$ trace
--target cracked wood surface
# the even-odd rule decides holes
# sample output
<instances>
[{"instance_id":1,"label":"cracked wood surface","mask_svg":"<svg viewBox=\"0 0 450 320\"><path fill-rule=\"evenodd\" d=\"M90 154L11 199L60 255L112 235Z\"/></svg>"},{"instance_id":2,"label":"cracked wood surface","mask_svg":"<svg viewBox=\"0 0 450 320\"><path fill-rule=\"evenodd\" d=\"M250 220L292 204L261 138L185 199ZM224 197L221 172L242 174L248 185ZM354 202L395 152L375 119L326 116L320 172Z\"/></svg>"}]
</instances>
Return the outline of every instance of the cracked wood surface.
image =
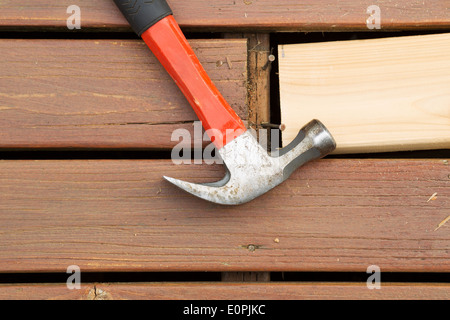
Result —
<instances>
[{"instance_id":1,"label":"cracked wood surface","mask_svg":"<svg viewBox=\"0 0 450 320\"><path fill-rule=\"evenodd\" d=\"M192 132L192 122L198 120L194 112L174 82L142 41L136 40L10 40L2 39L0 46L0 148L150 148L161 149L174 147L178 142L171 142L171 134L176 129L186 129ZM201 62L221 93L243 120L247 120L247 39L190 40Z\"/></svg>"},{"instance_id":2,"label":"cracked wood surface","mask_svg":"<svg viewBox=\"0 0 450 320\"><path fill-rule=\"evenodd\" d=\"M176 18L182 27L191 30L223 30L282 31L368 31L366 20L370 17L366 9L373 4L379 5L381 12L381 30L410 30L450 28L449 0L436 1L430 0L380 0L376 2L369 0L343 0L339 1L329 0L304 1L292 0L219 0L209 1L206 6L204 0L168 0ZM67 30L66 22L70 15L66 13L68 6L75 4L70 0L55 1L39 0L25 0L21 1L5 0L0 2L0 27L8 29L16 29L26 27L63 28ZM129 25L111 0L100 0L96 1L78 0L76 4L81 8L81 30L90 28L131 31Z\"/></svg>"},{"instance_id":3,"label":"cracked wood surface","mask_svg":"<svg viewBox=\"0 0 450 320\"><path fill-rule=\"evenodd\" d=\"M81 290L68 290L65 284L28 284L0 285L0 299L17 300L31 299L48 300L303 300L307 299L356 300L415 300L419 299L428 300L448 300L450 296L450 285L443 283L426 284L422 283L382 283L381 290L369 290L365 283L328 283L324 282L314 283L263 283L259 284L253 283L168 283L134 283L120 284L116 283L82 284Z\"/></svg>"},{"instance_id":4,"label":"cracked wood surface","mask_svg":"<svg viewBox=\"0 0 450 320\"><path fill-rule=\"evenodd\" d=\"M215 181L224 175L221 166L175 166L169 161L156 160L54 161L0 161L0 272L65 272L69 265L78 265L83 272L118 271L232 271L343 271L366 272L367 266L376 265L386 272L448 272L450 265L448 224L435 229L448 215L450 204L450 182L448 160L361 160L325 159L310 163L298 170L282 185L252 202L238 207L219 206L191 196L164 181L162 174L194 182Z\"/></svg>"}]
</instances>

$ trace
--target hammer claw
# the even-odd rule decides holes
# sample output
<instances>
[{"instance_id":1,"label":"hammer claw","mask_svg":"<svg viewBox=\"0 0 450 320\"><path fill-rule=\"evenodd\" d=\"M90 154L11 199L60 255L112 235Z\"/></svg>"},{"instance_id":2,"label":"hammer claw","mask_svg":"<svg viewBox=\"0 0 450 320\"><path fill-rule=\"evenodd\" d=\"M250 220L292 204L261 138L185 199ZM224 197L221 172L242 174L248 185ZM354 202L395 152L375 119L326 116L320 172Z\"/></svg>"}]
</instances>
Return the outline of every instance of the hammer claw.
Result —
<instances>
[{"instance_id":1,"label":"hammer claw","mask_svg":"<svg viewBox=\"0 0 450 320\"><path fill-rule=\"evenodd\" d=\"M201 198L205 198L202 195L207 193L207 189L212 188L205 185L200 184L196 184L165 176L163 178L183 190Z\"/></svg>"},{"instance_id":2,"label":"hammer claw","mask_svg":"<svg viewBox=\"0 0 450 320\"><path fill-rule=\"evenodd\" d=\"M222 204L226 204L222 198L222 193L221 189L228 181L227 176L223 179L219 181L211 183L197 184L184 181L165 176L164 175L164 179L165 179L179 188L195 196L208 201Z\"/></svg>"}]
</instances>

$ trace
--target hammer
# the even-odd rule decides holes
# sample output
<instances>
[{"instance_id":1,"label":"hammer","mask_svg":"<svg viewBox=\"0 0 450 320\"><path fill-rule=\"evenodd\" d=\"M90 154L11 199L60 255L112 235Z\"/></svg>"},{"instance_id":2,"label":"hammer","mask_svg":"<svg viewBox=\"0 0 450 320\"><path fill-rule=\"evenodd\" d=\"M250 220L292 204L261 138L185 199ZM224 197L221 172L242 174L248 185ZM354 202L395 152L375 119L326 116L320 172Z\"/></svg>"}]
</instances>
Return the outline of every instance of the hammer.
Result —
<instances>
[{"instance_id":1,"label":"hammer","mask_svg":"<svg viewBox=\"0 0 450 320\"><path fill-rule=\"evenodd\" d=\"M164 178L181 189L205 200L224 205L236 205L248 202L265 193L283 182L299 167L309 161L323 157L333 151L336 147L335 141L330 133L320 121L313 120L304 126L293 141L287 146L269 154L257 141L217 89L203 68L177 23L169 6L165 0L114 0L134 31L140 36L177 84L192 107L217 150L226 168L225 177L219 181L211 183L195 184L168 177Z\"/></svg>"}]
</instances>

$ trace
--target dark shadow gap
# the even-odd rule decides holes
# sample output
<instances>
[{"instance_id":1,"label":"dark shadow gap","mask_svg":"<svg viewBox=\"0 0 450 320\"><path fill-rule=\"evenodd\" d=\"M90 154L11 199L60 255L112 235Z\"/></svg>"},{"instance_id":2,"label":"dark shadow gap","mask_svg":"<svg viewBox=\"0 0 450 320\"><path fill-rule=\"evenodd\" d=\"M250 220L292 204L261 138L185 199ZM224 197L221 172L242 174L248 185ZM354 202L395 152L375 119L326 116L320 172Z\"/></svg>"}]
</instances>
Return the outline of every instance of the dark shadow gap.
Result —
<instances>
[{"instance_id":1,"label":"dark shadow gap","mask_svg":"<svg viewBox=\"0 0 450 320\"><path fill-rule=\"evenodd\" d=\"M98 272L82 272L80 275L81 283L132 283L155 282L221 282L222 277L222 273L218 272ZM270 281L275 282L315 282L319 283L326 282L366 283L371 274L354 272L271 272ZM68 279L72 274L66 273L0 273L0 284L15 284L66 283ZM450 273L389 272L382 272L380 275L381 282L398 283L450 283Z\"/></svg>"},{"instance_id":2,"label":"dark shadow gap","mask_svg":"<svg viewBox=\"0 0 450 320\"><path fill-rule=\"evenodd\" d=\"M270 46L272 54L275 56L275 61L271 65L270 78L270 122L273 124L281 124L281 109L280 96L279 73L279 68L278 47L279 43L278 36L280 34L270 34ZM278 144L282 147L282 133L280 131Z\"/></svg>"},{"instance_id":3,"label":"dark shadow gap","mask_svg":"<svg viewBox=\"0 0 450 320\"><path fill-rule=\"evenodd\" d=\"M271 281L286 282L363 282L365 283L372 274L353 272L271 272ZM419 283L450 283L450 273L429 273L407 272L380 272L380 278L381 282Z\"/></svg>"},{"instance_id":4,"label":"dark shadow gap","mask_svg":"<svg viewBox=\"0 0 450 320\"><path fill-rule=\"evenodd\" d=\"M97 283L101 282L105 283L116 282L198 282L214 282L221 281L221 272L109 272L105 273L85 272L80 272L81 283ZM16 284L39 283L66 283L68 279L72 274L66 273L0 273L0 284Z\"/></svg>"},{"instance_id":5,"label":"dark shadow gap","mask_svg":"<svg viewBox=\"0 0 450 320\"><path fill-rule=\"evenodd\" d=\"M280 33L272 34L273 43L277 46L284 44L309 43L353 40L372 39L376 39L394 37L399 37L420 35L437 34L446 33L450 30L419 30L417 31L384 31L350 32L316 32Z\"/></svg>"},{"instance_id":6,"label":"dark shadow gap","mask_svg":"<svg viewBox=\"0 0 450 320\"><path fill-rule=\"evenodd\" d=\"M439 150L433 150L411 151L396 152L374 153L346 154L338 155L330 155L326 158L333 159L446 159L450 157L450 149L441 149Z\"/></svg>"},{"instance_id":7,"label":"dark shadow gap","mask_svg":"<svg viewBox=\"0 0 450 320\"><path fill-rule=\"evenodd\" d=\"M105 150L101 149L95 150L84 150L80 149L62 150L41 150L25 149L23 150L8 150L0 151L0 160L104 160L108 159L115 160L146 160L167 159L171 159L171 150L151 151L153 150L128 150L124 149L118 150Z\"/></svg>"},{"instance_id":8,"label":"dark shadow gap","mask_svg":"<svg viewBox=\"0 0 450 320\"><path fill-rule=\"evenodd\" d=\"M191 160L198 159L200 154L204 160L219 159L215 149L210 150L202 149L186 148L178 149L178 154L171 149L167 150L128 149L24 149L0 150L0 160L110 160L168 160L174 158L173 160L183 160L188 162Z\"/></svg>"},{"instance_id":9,"label":"dark shadow gap","mask_svg":"<svg viewBox=\"0 0 450 320\"><path fill-rule=\"evenodd\" d=\"M111 149L107 150L99 149L76 149L66 150L62 149L54 150L22 149L24 150L0 150L0 160L169 160L172 156L172 150L137 150L125 149L115 150ZM328 155L326 159L446 159L450 158L450 149L444 149L442 150L408 151L402 152L371 153L363 154L354 154ZM201 151L204 158L210 159L216 156L214 152L207 154ZM191 150L191 155L189 159L193 160L200 151Z\"/></svg>"}]
</instances>

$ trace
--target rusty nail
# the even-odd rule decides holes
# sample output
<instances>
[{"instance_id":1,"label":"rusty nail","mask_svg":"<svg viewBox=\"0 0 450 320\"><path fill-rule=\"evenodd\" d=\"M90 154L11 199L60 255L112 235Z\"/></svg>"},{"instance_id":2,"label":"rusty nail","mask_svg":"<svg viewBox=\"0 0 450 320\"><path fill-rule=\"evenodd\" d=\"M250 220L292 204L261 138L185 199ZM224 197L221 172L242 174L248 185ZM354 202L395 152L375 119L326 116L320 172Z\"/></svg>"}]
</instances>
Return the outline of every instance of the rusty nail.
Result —
<instances>
[{"instance_id":1,"label":"rusty nail","mask_svg":"<svg viewBox=\"0 0 450 320\"><path fill-rule=\"evenodd\" d=\"M286 128L285 124L274 124L267 122L263 122L262 124L261 122L261 127L266 128L270 128L279 129L280 131L284 131Z\"/></svg>"},{"instance_id":2,"label":"rusty nail","mask_svg":"<svg viewBox=\"0 0 450 320\"><path fill-rule=\"evenodd\" d=\"M266 63L262 68L262 70L266 70L272 62L274 62L276 58L273 54L270 54L268 57L268 61Z\"/></svg>"}]
</instances>

